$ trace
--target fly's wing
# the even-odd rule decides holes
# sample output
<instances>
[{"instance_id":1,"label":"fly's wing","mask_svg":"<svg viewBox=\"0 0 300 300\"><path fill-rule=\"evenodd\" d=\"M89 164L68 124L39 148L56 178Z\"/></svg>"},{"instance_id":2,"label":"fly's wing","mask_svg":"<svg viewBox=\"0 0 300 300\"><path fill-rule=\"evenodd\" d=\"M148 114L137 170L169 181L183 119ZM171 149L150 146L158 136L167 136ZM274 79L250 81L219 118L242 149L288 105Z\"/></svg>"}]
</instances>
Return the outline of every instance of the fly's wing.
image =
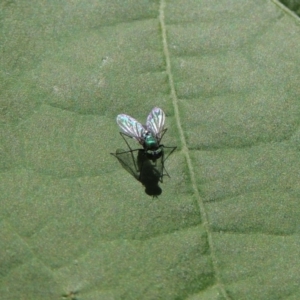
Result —
<instances>
[{"instance_id":1,"label":"fly's wing","mask_svg":"<svg viewBox=\"0 0 300 300\"><path fill-rule=\"evenodd\" d=\"M135 139L141 144L143 144L144 140L144 135L145 137L146 132L145 128L136 120L133 118L125 114L119 114L116 119L117 123L123 132L127 135Z\"/></svg>"},{"instance_id":2,"label":"fly's wing","mask_svg":"<svg viewBox=\"0 0 300 300\"><path fill-rule=\"evenodd\" d=\"M165 115L165 114L162 109L156 107L152 109L147 118L146 125L147 130L153 133L160 142L160 140L164 131Z\"/></svg>"}]
</instances>

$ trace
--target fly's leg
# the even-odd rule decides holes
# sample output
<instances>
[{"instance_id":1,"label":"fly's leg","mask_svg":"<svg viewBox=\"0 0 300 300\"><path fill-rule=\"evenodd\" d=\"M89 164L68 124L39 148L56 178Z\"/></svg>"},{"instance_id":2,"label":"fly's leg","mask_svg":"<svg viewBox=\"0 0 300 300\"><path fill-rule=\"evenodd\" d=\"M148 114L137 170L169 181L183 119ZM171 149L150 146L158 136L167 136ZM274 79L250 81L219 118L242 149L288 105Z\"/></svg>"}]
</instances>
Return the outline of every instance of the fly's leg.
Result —
<instances>
[{"instance_id":1,"label":"fly's leg","mask_svg":"<svg viewBox=\"0 0 300 300\"><path fill-rule=\"evenodd\" d=\"M162 145L159 146L162 148L163 148L162 151L162 173L161 180L159 181L163 182L163 176L165 175L169 177L170 179L170 176L167 170L164 165L164 163L171 154L175 151L177 147L176 146L174 147L170 147ZM169 149L173 149L165 156L167 157L165 157L163 149L165 148ZM164 170L166 174L163 174L163 172Z\"/></svg>"},{"instance_id":2,"label":"fly's leg","mask_svg":"<svg viewBox=\"0 0 300 300\"><path fill-rule=\"evenodd\" d=\"M159 146L161 147L169 149L172 149L165 158L164 161L166 161L169 156L177 149L177 146L173 147L166 146L162 145Z\"/></svg>"},{"instance_id":3,"label":"fly's leg","mask_svg":"<svg viewBox=\"0 0 300 300\"><path fill-rule=\"evenodd\" d=\"M163 137L167 130L167 128L165 128L161 133L161 137L159 139L159 143L161 141Z\"/></svg>"},{"instance_id":4,"label":"fly's leg","mask_svg":"<svg viewBox=\"0 0 300 300\"><path fill-rule=\"evenodd\" d=\"M134 151L141 150L139 149L132 150L128 142L125 137L126 136L131 138L131 137L127 135L122 132L120 132L120 134L124 140L130 150L129 150L131 154L133 162L134 162L135 169L138 171L139 171L139 169L137 165L136 164L135 159L133 153Z\"/></svg>"},{"instance_id":5,"label":"fly's leg","mask_svg":"<svg viewBox=\"0 0 300 300\"><path fill-rule=\"evenodd\" d=\"M132 175L135 179L139 180L140 176L140 173L138 169L137 170L136 159L134 159L133 152L138 151L141 149L137 149L126 151L122 149L117 149L115 153L111 153L111 155L112 155L117 158L117 159L124 169Z\"/></svg>"}]
</instances>

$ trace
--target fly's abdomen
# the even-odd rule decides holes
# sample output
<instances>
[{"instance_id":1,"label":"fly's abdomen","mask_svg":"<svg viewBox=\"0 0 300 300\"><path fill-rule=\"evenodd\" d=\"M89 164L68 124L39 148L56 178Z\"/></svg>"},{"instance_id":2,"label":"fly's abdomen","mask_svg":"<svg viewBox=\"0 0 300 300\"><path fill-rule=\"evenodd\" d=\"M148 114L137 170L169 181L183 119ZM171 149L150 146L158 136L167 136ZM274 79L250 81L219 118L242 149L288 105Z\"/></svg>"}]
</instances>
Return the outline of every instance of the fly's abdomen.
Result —
<instances>
[{"instance_id":1,"label":"fly's abdomen","mask_svg":"<svg viewBox=\"0 0 300 300\"><path fill-rule=\"evenodd\" d=\"M154 150L151 150L149 149L145 151L146 154L149 159L154 160L155 160L161 157L162 155L162 151L164 150L160 147Z\"/></svg>"}]
</instances>

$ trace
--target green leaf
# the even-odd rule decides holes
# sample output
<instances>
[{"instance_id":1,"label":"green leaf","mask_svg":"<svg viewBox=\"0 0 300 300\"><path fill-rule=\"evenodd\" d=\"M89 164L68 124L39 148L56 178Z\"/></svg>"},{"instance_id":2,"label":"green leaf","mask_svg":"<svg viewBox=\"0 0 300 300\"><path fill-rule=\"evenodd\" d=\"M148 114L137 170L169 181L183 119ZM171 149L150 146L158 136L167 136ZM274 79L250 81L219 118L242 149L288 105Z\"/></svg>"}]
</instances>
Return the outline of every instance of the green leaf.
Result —
<instances>
[{"instance_id":1,"label":"green leaf","mask_svg":"<svg viewBox=\"0 0 300 300\"><path fill-rule=\"evenodd\" d=\"M1 1L0 122L0 299L83 299L87 300L104 299L162 299L166 300L281 299L295 300L300 298L299 280L300 186L299 75L300 21L275 1L179 1L154 0L124 1L24 1ZM118 133L119 129L115 121L117 114L126 112L144 124L149 112L157 105L165 111L167 132L161 142L166 146L177 146L177 150L167 159L164 166L171 177L158 184L162 192L158 197L149 197L130 164L125 169L111 153L127 147ZM133 140L129 140L133 150L141 147Z\"/></svg>"}]
</instances>

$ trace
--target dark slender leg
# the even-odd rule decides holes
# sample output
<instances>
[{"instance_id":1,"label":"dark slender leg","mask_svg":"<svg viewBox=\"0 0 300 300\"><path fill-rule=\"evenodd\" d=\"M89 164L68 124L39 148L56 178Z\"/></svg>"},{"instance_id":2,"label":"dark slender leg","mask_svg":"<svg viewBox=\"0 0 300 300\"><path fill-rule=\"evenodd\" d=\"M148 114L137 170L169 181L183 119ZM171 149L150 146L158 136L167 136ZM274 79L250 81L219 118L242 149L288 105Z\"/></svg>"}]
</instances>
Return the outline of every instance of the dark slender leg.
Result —
<instances>
[{"instance_id":1,"label":"dark slender leg","mask_svg":"<svg viewBox=\"0 0 300 300\"><path fill-rule=\"evenodd\" d=\"M175 147L170 147L162 145L160 146L164 146L163 147L168 149L172 149L170 152L170 154L169 152L164 161L168 160L166 159L177 149L176 145Z\"/></svg>"},{"instance_id":2,"label":"dark slender leg","mask_svg":"<svg viewBox=\"0 0 300 300\"><path fill-rule=\"evenodd\" d=\"M129 144L124 136L130 137L131 139L131 137L121 132L120 133L120 134L124 140L130 150L133 162L134 162L135 167L138 172L140 171L137 165L136 164L135 159L133 153L135 151L141 150L139 149L132 150Z\"/></svg>"},{"instance_id":3,"label":"dark slender leg","mask_svg":"<svg viewBox=\"0 0 300 300\"><path fill-rule=\"evenodd\" d=\"M171 153L168 153L166 157L164 155L164 151L162 151L162 157L163 171L167 172L166 173L165 175L167 175L170 179L170 176L167 170L164 165L164 163L171 154L175 151L177 147L170 147L162 145L159 146L165 148L169 149L173 149L169 152ZM163 182L163 177L164 173L163 175L162 173L161 182Z\"/></svg>"},{"instance_id":4,"label":"dark slender leg","mask_svg":"<svg viewBox=\"0 0 300 300\"><path fill-rule=\"evenodd\" d=\"M167 128L165 128L161 133L161 138L160 136L159 143L161 141L163 137L167 130Z\"/></svg>"}]
</instances>

